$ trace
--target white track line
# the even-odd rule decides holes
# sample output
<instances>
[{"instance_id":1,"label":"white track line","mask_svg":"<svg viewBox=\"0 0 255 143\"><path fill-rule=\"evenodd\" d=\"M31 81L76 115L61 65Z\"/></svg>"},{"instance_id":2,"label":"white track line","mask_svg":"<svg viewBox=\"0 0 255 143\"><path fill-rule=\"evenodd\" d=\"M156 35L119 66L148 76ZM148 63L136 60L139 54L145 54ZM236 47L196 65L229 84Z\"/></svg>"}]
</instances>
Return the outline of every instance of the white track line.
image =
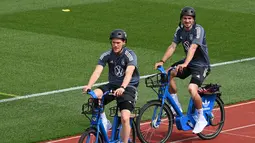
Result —
<instances>
[{"instance_id":1,"label":"white track line","mask_svg":"<svg viewBox=\"0 0 255 143\"><path fill-rule=\"evenodd\" d=\"M255 126L255 124L249 124L251 125L241 126L242 127L233 128L221 131L221 133L227 132L240 129L246 128L250 127ZM245 105L251 104L255 103L255 101L249 101L251 102L241 103L233 105L226 106L225 109L232 108ZM48 143L55 143L68 140L73 139L79 138L81 136L75 136L73 137L65 138L53 141L45 142ZM178 140L171 143L174 143L184 141L193 139L198 138L196 135L195 137L187 138L188 139ZM150 123L148 122L144 122L146 123L141 123L141 125L145 125Z\"/></svg>"},{"instance_id":2,"label":"white track line","mask_svg":"<svg viewBox=\"0 0 255 143\"><path fill-rule=\"evenodd\" d=\"M226 132L237 130L251 127L255 126L255 124L251 124L249 125L243 126L229 129L227 130L222 130L220 134L222 133L227 134L234 135L238 136L235 134L227 133ZM74 139L80 138L80 136L73 136L75 137L66 138L53 141L45 142L48 143L55 143L69 140ZM176 143L190 140L198 138L197 136L193 137L192 137L180 140L173 141L172 143ZM244 137L253 138L255 138L255 137L246 136L242 135ZM237 135L239 136L241 136L241 135Z\"/></svg>"},{"instance_id":3,"label":"white track line","mask_svg":"<svg viewBox=\"0 0 255 143\"><path fill-rule=\"evenodd\" d=\"M251 125L242 126L230 129L224 130L223 133L226 132L232 131L245 128L251 127L255 126L255 124L249 124Z\"/></svg>"},{"instance_id":4,"label":"white track line","mask_svg":"<svg viewBox=\"0 0 255 143\"><path fill-rule=\"evenodd\" d=\"M226 132L224 133L223 134L235 136L239 137L243 137L248 138L255 139L255 137L251 136L243 135L239 134L229 133Z\"/></svg>"},{"instance_id":5,"label":"white track line","mask_svg":"<svg viewBox=\"0 0 255 143\"><path fill-rule=\"evenodd\" d=\"M237 107L241 106L255 103L255 99L254 101L245 102L231 105L225 106L224 109ZM149 122L142 122L144 123L140 123L140 125L145 125L151 123ZM165 120L167 120L166 118ZM213 110L214 110L214 109L213 108ZM163 120L164 120L164 119L163 118Z\"/></svg>"},{"instance_id":6,"label":"white track line","mask_svg":"<svg viewBox=\"0 0 255 143\"><path fill-rule=\"evenodd\" d=\"M231 108L245 105L255 103L255 101L247 101L249 102L238 103L240 104L235 104L224 107L226 109L227 108Z\"/></svg>"},{"instance_id":7,"label":"white track line","mask_svg":"<svg viewBox=\"0 0 255 143\"><path fill-rule=\"evenodd\" d=\"M255 124L249 124L251 125L242 126L238 127L225 130L222 130L220 133L220 134L223 133L236 130L247 128L255 126ZM185 138L187 139L177 140L170 143L176 143L190 140L195 139L200 137L196 136L195 137Z\"/></svg>"},{"instance_id":8,"label":"white track line","mask_svg":"<svg viewBox=\"0 0 255 143\"><path fill-rule=\"evenodd\" d=\"M0 103L12 101L34 97L40 96L53 94L58 93L66 92L76 90L82 89L84 87L82 86L77 86L79 87L74 87L63 89L57 90L46 92L33 94L21 96L16 97L12 98L4 99L0 100ZM252 58L248 58L237 60L232 61L224 62L213 64L210 66L213 67L225 65L231 64L238 63L242 62L255 60L255 57L250 57ZM140 79L143 79L148 77L152 75L155 75L153 74L149 75L141 76ZM100 83L93 85L95 86L99 86L107 83L109 82L102 82L104 83Z\"/></svg>"},{"instance_id":9,"label":"white track line","mask_svg":"<svg viewBox=\"0 0 255 143\"><path fill-rule=\"evenodd\" d=\"M69 140L74 139L76 139L80 137L81 136L73 136L75 137L65 138L53 141L45 142L48 143L55 143Z\"/></svg>"}]
</instances>

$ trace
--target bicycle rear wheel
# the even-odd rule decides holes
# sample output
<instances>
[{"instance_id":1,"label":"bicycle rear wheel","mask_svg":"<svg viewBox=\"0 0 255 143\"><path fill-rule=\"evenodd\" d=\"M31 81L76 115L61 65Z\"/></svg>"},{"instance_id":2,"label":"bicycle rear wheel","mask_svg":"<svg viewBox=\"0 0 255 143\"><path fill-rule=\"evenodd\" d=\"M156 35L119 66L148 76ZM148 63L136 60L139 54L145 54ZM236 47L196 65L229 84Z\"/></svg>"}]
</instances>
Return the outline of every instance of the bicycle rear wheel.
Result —
<instances>
[{"instance_id":1,"label":"bicycle rear wheel","mask_svg":"<svg viewBox=\"0 0 255 143\"><path fill-rule=\"evenodd\" d=\"M216 97L214 108L211 113L210 125L206 127L205 128L201 133L197 134L201 139L207 140L212 139L218 136L222 129L224 125L225 119L225 114L224 105L220 98L218 97Z\"/></svg>"},{"instance_id":2,"label":"bicycle rear wheel","mask_svg":"<svg viewBox=\"0 0 255 143\"><path fill-rule=\"evenodd\" d=\"M157 120L159 115L160 115L160 111L162 107L161 101L157 100L153 100L155 101L151 101L146 104L141 108L140 113L136 120L137 132L138 137L142 143L162 143L166 142L169 138L172 132L173 126L173 116L171 111L168 105L164 104L163 109L161 115L161 120L158 124ZM164 114L162 116L162 113L166 113Z\"/></svg>"},{"instance_id":3,"label":"bicycle rear wheel","mask_svg":"<svg viewBox=\"0 0 255 143\"><path fill-rule=\"evenodd\" d=\"M81 136L78 142L79 143L95 143L96 141L97 130L94 128L90 128L86 130ZM102 135L99 133L98 142L99 143L103 143Z\"/></svg>"}]
</instances>

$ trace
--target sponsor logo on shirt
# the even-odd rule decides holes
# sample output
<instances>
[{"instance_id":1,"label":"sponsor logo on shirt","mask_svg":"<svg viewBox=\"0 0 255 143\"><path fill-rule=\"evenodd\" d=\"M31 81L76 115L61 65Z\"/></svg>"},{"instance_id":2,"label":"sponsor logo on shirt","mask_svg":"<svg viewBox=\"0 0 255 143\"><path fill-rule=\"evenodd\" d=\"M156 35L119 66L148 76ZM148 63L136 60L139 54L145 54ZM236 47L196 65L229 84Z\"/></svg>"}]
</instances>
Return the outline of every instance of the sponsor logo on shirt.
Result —
<instances>
[{"instance_id":1,"label":"sponsor logo on shirt","mask_svg":"<svg viewBox=\"0 0 255 143\"><path fill-rule=\"evenodd\" d=\"M124 70L121 66L117 65L114 67L114 72L117 77L122 77L124 74Z\"/></svg>"}]
</instances>

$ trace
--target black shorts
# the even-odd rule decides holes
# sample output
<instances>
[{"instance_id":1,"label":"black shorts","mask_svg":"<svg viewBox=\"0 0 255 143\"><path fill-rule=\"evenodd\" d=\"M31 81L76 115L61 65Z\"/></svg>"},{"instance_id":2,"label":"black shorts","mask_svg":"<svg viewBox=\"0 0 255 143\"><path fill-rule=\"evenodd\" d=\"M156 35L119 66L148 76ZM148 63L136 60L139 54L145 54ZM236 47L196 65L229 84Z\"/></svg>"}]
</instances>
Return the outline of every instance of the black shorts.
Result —
<instances>
[{"instance_id":1,"label":"black shorts","mask_svg":"<svg viewBox=\"0 0 255 143\"><path fill-rule=\"evenodd\" d=\"M190 82L191 83L197 84L200 87L205 79L209 74L210 72L210 68L206 67L194 66L186 66L188 67L184 68L182 72L178 71L176 78L177 77L181 78L179 79L184 79L191 75L192 75ZM174 67L180 64L183 64L184 62L184 60L180 60L182 61L179 61L173 64L171 67Z\"/></svg>"},{"instance_id":2,"label":"black shorts","mask_svg":"<svg viewBox=\"0 0 255 143\"><path fill-rule=\"evenodd\" d=\"M130 111L131 113L134 109L137 98L137 87L135 86L127 86L125 90L125 91L122 96L117 97L110 95L105 95L104 100L104 105L106 105L112 101L116 99L117 101L118 106L121 112L124 109L126 109ZM111 90L115 90L119 88L120 86L115 85L111 84L107 84L99 87L99 89L100 89L104 92Z\"/></svg>"}]
</instances>

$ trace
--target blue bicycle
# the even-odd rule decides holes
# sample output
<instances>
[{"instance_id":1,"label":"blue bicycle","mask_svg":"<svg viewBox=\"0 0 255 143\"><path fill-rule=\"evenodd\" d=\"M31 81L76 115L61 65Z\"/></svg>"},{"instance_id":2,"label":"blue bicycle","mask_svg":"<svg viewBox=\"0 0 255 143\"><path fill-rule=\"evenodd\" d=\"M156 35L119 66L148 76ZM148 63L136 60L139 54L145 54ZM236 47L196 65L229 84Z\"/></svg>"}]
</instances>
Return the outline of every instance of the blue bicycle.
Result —
<instances>
[{"instance_id":1,"label":"blue bicycle","mask_svg":"<svg viewBox=\"0 0 255 143\"><path fill-rule=\"evenodd\" d=\"M146 143L156 143L161 142L163 143L167 141L172 133L173 127L174 122L178 130L188 131L193 129L196 123L197 117L197 112L194 105L193 101L191 97L188 105L188 109L186 114L182 113L173 99L170 93L168 92L171 68L167 73L161 65L158 69L161 72L145 79L146 86L151 88L157 93L158 99L149 101L141 108L139 115L136 120L137 126L137 135L141 142ZM221 99L220 85L214 84L203 85L199 90L199 93L202 99L203 105L204 115L208 123L205 129L201 133L197 134L200 138L206 140L215 138L221 131L224 125L225 117L224 103ZM175 117L172 111L173 109L176 114ZM158 87L158 90L154 89Z\"/></svg>"},{"instance_id":2,"label":"blue bicycle","mask_svg":"<svg viewBox=\"0 0 255 143\"><path fill-rule=\"evenodd\" d=\"M103 94L102 99L98 99L94 92L92 90L88 91L88 94L92 96L88 100L88 102L82 105L82 114L84 114L90 121L90 127L86 129L84 133L80 136L79 143L121 143L121 139L120 134L121 128L122 128L120 115L118 115L118 108L117 106L110 108L110 116L114 117L113 118L113 121L111 133L111 137L109 139L107 132L104 127L100 115L104 110L104 104L103 106L104 100L104 96L108 94L113 96L112 91L108 91ZM135 108L135 109L132 115L133 115L130 119L131 132L130 135L129 143L135 143L136 133L136 125L134 121L134 118L137 113L135 112L139 112L139 108Z\"/></svg>"}]
</instances>

